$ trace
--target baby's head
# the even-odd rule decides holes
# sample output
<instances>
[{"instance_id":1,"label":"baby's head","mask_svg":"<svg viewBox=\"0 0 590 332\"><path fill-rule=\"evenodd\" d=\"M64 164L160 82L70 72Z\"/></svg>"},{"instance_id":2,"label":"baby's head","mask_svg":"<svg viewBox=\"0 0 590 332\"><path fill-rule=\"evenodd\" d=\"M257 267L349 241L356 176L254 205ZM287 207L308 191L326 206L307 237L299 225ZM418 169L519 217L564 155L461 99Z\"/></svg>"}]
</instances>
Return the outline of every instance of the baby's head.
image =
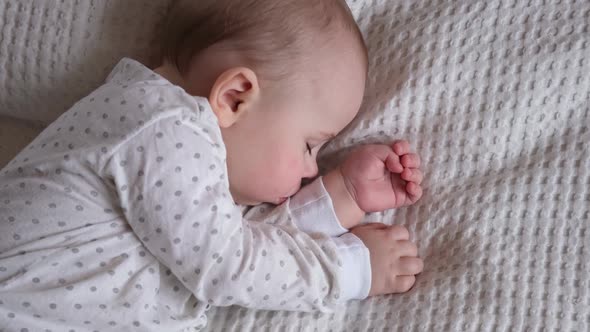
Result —
<instances>
[{"instance_id":1,"label":"baby's head","mask_svg":"<svg viewBox=\"0 0 590 332\"><path fill-rule=\"evenodd\" d=\"M367 51L361 34L344 0L179 0L172 8L165 24L163 64L157 71L192 95L207 97L218 120L226 147L230 187L234 199L237 203L251 205L263 202L278 203L295 193L300 187L302 179L314 177L318 170L316 159L318 151L327 141L349 124L356 115L362 102L367 72Z\"/></svg>"}]
</instances>

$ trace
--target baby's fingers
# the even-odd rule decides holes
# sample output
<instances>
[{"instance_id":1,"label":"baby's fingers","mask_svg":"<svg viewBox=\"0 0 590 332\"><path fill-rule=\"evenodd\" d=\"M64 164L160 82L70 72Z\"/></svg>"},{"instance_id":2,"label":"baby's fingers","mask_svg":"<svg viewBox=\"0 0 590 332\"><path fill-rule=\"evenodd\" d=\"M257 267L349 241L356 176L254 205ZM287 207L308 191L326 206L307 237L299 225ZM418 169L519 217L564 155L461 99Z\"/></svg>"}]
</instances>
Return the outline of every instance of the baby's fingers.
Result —
<instances>
[{"instance_id":1,"label":"baby's fingers","mask_svg":"<svg viewBox=\"0 0 590 332\"><path fill-rule=\"evenodd\" d=\"M404 169L403 165L400 163L400 159L391 149L385 162L386 165L388 170L393 173L399 173L403 171Z\"/></svg>"},{"instance_id":2,"label":"baby's fingers","mask_svg":"<svg viewBox=\"0 0 590 332\"><path fill-rule=\"evenodd\" d=\"M417 202L422 196L423 192L421 186L413 182L408 182L406 186L406 191L410 200L412 204Z\"/></svg>"},{"instance_id":3,"label":"baby's fingers","mask_svg":"<svg viewBox=\"0 0 590 332\"><path fill-rule=\"evenodd\" d=\"M421 273L423 269L424 265L423 260L419 258L415 257L401 257L399 260L399 275L415 275Z\"/></svg>"},{"instance_id":4,"label":"baby's fingers","mask_svg":"<svg viewBox=\"0 0 590 332\"><path fill-rule=\"evenodd\" d=\"M400 155L400 161L402 165L406 168L419 168L421 165L421 161L420 156L414 153L408 153L404 155Z\"/></svg>"},{"instance_id":5,"label":"baby's fingers","mask_svg":"<svg viewBox=\"0 0 590 332\"><path fill-rule=\"evenodd\" d=\"M393 150L398 156L402 156L407 154L410 153L410 145L407 141L403 140L395 142L392 146Z\"/></svg>"},{"instance_id":6,"label":"baby's fingers","mask_svg":"<svg viewBox=\"0 0 590 332\"><path fill-rule=\"evenodd\" d=\"M392 292L395 293L404 293L408 291L412 288L415 283L416 279L413 275L399 275L401 276L396 276L392 286L393 286Z\"/></svg>"},{"instance_id":7,"label":"baby's fingers","mask_svg":"<svg viewBox=\"0 0 590 332\"><path fill-rule=\"evenodd\" d=\"M422 181L423 180L423 176L422 172L418 169L415 169L405 168L401 174L401 178L406 181L411 182L413 182L419 185Z\"/></svg>"}]
</instances>

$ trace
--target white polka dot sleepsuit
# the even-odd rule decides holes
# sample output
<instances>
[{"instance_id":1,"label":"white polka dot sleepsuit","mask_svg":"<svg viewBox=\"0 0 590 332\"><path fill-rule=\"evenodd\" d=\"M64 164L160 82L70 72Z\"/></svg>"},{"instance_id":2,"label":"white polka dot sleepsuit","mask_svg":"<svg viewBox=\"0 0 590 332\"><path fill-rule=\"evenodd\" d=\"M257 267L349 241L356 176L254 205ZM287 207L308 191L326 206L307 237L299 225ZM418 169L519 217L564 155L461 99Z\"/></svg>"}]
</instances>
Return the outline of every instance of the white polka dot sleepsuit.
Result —
<instances>
[{"instance_id":1,"label":"white polka dot sleepsuit","mask_svg":"<svg viewBox=\"0 0 590 332\"><path fill-rule=\"evenodd\" d=\"M0 173L0 331L190 331L206 326L206 310L211 306L237 305L269 310L332 311L347 299L363 299L368 295L371 275L368 250L358 238L340 227L320 177L279 207L263 206L250 209L246 214L232 201L227 177L225 149L217 122L206 99L192 96L134 60L124 58L110 74L105 84L77 103L46 129Z\"/></svg>"}]
</instances>

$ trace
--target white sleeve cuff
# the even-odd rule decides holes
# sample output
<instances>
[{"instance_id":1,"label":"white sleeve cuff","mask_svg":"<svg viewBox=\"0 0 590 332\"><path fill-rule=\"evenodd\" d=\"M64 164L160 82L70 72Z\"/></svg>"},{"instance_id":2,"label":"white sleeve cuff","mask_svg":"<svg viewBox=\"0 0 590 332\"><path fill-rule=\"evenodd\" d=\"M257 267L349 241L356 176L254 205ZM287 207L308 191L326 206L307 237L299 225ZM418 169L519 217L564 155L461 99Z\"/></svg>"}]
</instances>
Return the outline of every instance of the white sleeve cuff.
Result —
<instances>
[{"instance_id":1,"label":"white sleeve cuff","mask_svg":"<svg viewBox=\"0 0 590 332\"><path fill-rule=\"evenodd\" d=\"M351 233L347 233L339 237L333 239L339 249L339 253L341 257L342 270L341 281L341 289L340 298L344 301L354 299L363 299L367 298L370 290L372 274L371 270L369 250L358 237Z\"/></svg>"},{"instance_id":2,"label":"white sleeve cuff","mask_svg":"<svg viewBox=\"0 0 590 332\"><path fill-rule=\"evenodd\" d=\"M323 233L331 237L336 237L348 232L348 229L342 227L336 215L331 197L325 188L321 176L310 184L304 187L294 196L288 201L288 205L293 221L300 230L309 234L314 233Z\"/></svg>"}]
</instances>

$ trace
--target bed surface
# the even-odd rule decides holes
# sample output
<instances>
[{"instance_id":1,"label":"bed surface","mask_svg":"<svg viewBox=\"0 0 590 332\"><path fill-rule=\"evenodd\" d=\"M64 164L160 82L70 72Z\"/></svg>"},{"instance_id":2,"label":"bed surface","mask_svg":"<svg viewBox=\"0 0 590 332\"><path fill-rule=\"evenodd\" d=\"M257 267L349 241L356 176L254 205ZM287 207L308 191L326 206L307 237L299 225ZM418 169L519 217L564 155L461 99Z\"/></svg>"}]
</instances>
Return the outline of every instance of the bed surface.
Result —
<instances>
[{"instance_id":1,"label":"bed surface","mask_svg":"<svg viewBox=\"0 0 590 332\"><path fill-rule=\"evenodd\" d=\"M590 331L590 52L590 0L474 1L443 1L348 0L368 43L371 65L363 111L346 130L321 152L322 169L333 167L353 145L407 139L422 156L425 177L423 199L412 207L368 215L366 220L407 225L426 266L410 293L352 301L333 314L249 310L241 307L214 308L209 311L209 331L497 331ZM2 166L43 127L99 84L121 56L130 56L148 63L155 58L152 34L170 1L80 1L8 0L0 2L0 146Z\"/></svg>"}]
</instances>

